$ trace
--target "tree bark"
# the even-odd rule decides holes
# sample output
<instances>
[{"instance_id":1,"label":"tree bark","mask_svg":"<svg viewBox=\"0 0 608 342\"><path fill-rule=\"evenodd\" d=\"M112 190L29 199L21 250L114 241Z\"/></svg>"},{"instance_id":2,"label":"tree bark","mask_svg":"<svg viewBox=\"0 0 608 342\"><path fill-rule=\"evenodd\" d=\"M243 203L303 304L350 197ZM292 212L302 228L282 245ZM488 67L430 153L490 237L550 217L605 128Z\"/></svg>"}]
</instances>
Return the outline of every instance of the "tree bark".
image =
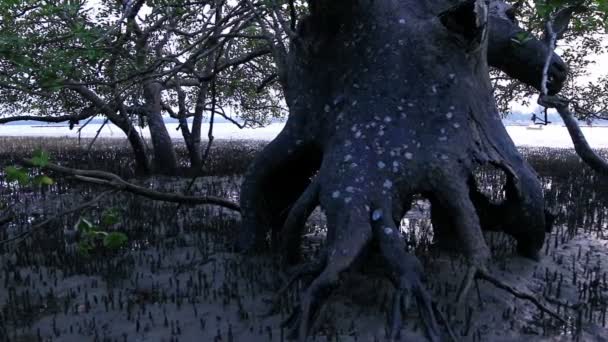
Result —
<instances>
[{"instance_id":1,"label":"tree bark","mask_svg":"<svg viewBox=\"0 0 608 342\"><path fill-rule=\"evenodd\" d=\"M175 175L178 168L177 158L172 141L164 122L162 115L161 94L162 86L156 82L150 82L144 85L144 96L146 103L146 115L151 136L152 143L154 151L154 167L156 172L168 175Z\"/></svg>"},{"instance_id":2,"label":"tree bark","mask_svg":"<svg viewBox=\"0 0 608 342\"><path fill-rule=\"evenodd\" d=\"M141 175L148 175L151 173L149 160L147 155L145 143L142 137L137 131L130 120L114 115L107 117L111 122L122 130L126 135L134 155L136 166L136 174Z\"/></svg>"}]
</instances>

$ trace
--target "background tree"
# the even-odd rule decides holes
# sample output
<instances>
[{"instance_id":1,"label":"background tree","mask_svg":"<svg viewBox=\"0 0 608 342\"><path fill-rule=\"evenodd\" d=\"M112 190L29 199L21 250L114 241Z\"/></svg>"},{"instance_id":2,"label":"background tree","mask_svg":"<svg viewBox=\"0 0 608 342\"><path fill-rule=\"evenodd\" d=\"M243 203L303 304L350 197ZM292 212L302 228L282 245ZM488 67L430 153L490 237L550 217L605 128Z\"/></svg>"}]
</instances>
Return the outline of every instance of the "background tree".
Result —
<instances>
[{"instance_id":1,"label":"background tree","mask_svg":"<svg viewBox=\"0 0 608 342\"><path fill-rule=\"evenodd\" d=\"M259 125L267 122L269 117L281 115L281 107L277 89L271 87L271 60L263 57L270 52L251 26L251 12L243 3L230 5L223 1L208 1L184 6L171 2L135 2L128 12L116 1L92 7L85 1L51 1L45 2L16 1L2 3L2 14L0 56L0 94L4 113L9 115L2 122L33 119L50 122L76 122L100 114L116 125L127 135L134 151L139 169L144 172L149 170L145 144L137 126L150 128L156 171L173 175L178 167L173 144L163 121L163 113L178 118L189 151L192 168L201 168L202 152L200 146L203 114L222 116L242 126ZM188 118L193 118L192 127L188 126Z\"/></svg>"}]
</instances>

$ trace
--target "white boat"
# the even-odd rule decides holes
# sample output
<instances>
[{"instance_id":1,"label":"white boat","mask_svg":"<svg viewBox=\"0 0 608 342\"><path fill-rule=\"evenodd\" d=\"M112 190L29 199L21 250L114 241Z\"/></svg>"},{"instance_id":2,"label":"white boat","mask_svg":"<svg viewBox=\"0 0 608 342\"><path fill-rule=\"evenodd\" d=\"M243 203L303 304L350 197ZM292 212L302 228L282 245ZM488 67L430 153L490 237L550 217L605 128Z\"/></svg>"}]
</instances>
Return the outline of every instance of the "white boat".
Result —
<instances>
[{"instance_id":1,"label":"white boat","mask_svg":"<svg viewBox=\"0 0 608 342\"><path fill-rule=\"evenodd\" d=\"M540 124L531 124L525 127L527 128L525 129L530 130L542 130L544 125Z\"/></svg>"}]
</instances>

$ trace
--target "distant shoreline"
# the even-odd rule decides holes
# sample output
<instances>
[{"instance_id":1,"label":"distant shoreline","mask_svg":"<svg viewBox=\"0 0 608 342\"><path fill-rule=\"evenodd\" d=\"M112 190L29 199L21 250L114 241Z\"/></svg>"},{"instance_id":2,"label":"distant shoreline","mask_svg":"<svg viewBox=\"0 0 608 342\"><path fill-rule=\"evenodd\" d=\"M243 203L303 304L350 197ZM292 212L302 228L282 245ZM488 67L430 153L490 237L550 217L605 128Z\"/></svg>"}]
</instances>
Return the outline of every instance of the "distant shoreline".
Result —
<instances>
[{"instance_id":1,"label":"distant shoreline","mask_svg":"<svg viewBox=\"0 0 608 342\"><path fill-rule=\"evenodd\" d=\"M67 125L33 125L29 126L19 125L0 125L0 137L62 137L76 139L94 138L102 127L99 138L125 140L126 136L119 128L111 124L104 125L90 123L84 127L75 126L71 131ZM525 146L569 148L573 147L567 128L556 122L538 129L529 129L530 125L506 124L506 129L516 146ZM214 138L224 140L238 140L271 141L280 133L285 123L273 123L261 128L247 128L241 129L231 123L215 123L213 127ZM580 127L592 148L608 148L608 126L602 125L585 125ZM184 141L178 123L167 123L166 127L170 136L176 143ZM148 129L137 127L137 131L147 139L151 137ZM207 135L209 124L205 123L202 128L204 140Z\"/></svg>"}]
</instances>

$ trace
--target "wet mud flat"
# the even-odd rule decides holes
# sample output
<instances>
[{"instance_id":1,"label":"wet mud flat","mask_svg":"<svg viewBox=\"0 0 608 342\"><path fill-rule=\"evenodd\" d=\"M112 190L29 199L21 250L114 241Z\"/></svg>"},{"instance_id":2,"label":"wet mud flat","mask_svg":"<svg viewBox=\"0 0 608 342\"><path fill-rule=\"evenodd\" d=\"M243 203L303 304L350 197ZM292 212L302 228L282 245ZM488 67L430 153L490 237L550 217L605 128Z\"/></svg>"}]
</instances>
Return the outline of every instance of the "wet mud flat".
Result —
<instances>
[{"instance_id":1,"label":"wet mud flat","mask_svg":"<svg viewBox=\"0 0 608 342\"><path fill-rule=\"evenodd\" d=\"M279 312L266 316L274 294L284 281L285 275L272 255L241 255L233 252L232 242L239 230L239 215L212 207L182 207L176 213L176 205L151 201L126 194L109 195L95 209L60 218L17 243L0 245L0 341L287 341L286 331L280 325L295 307L302 284L296 284L282 299ZM581 165L570 150L528 149L525 154L542 177L548 203L557 214L553 232L548 236L541 260L537 262L517 257L514 244L505 234L489 233L486 237L495 253L491 273L521 290L532 293L569 322L565 325L542 313L533 305L480 280L469 294L464 306L455 305L455 296L467 266L458 253L441 250L434 245L427 201L419 198L402 223L404 238L423 262L428 277L427 286L460 341L606 341L608 337L608 226L608 181L600 179ZM361 260L359 268L346 274L319 317L314 341L385 341L392 286L377 271L382 267L373 260ZM103 189L58 179L58 185L46 190L19 188L3 183L0 193L4 202L14 201L17 221L0 229L0 241L28 230L33 224L95 196ZM105 208L119 208L122 220L113 228L129 235L129 247L117 251L97 250L85 257L77 252L77 240L69 231L81 215L94 220ZM211 172L197 181L193 192L237 199L243 167L234 165L230 172ZM310 220L304 247L307 258L315 258L324 243L324 215L318 210ZM183 191L188 179L155 177L133 181L164 191ZM424 340L416 308L412 302L402 334L403 341ZM479 178L487 192L497 199L501 197L502 174L480 169ZM100 152L103 161L85 159L90 167L113 165L112 158L126 158L118 147L115 152ZM228 169L234 154L217 152L214 163ZM75 153L67 147L55 157L76 160Z\"/></svg>"}]
</instances>

